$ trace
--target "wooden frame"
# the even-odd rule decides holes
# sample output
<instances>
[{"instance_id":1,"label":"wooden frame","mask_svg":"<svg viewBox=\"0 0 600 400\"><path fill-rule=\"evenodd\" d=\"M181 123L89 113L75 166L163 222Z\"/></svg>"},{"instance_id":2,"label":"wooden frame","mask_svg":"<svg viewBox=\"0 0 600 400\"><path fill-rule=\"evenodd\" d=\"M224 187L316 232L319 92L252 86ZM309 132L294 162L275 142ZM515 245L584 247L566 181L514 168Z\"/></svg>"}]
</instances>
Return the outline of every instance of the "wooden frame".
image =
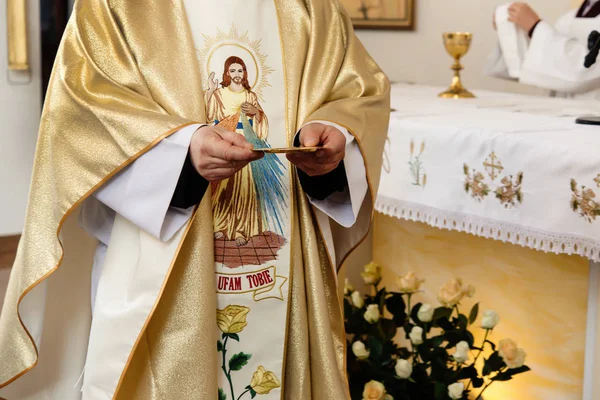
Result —
<instances>
[{"instance_id":1,"label":"wooden frame","mask_svg":"<svg viewBox=\"0 0 600 400\"><path fill-rule=\"evenodd\" d=\"M7 27L8 49L8 66L10 70L18 70L25 71L30 69L29 65L27 43L27 25L26 0L7 0Z\"/></svg>"},{"instance_id":2,"label":"wooden frame","mask_svg":"<svg viewBox=\"0 0 600 400\"><path fill-rule=\"evenodd\" d=\"M415 0L339 0L350 14L355 29L401 30L414 30Z\"/></svg>"}]
</instances>

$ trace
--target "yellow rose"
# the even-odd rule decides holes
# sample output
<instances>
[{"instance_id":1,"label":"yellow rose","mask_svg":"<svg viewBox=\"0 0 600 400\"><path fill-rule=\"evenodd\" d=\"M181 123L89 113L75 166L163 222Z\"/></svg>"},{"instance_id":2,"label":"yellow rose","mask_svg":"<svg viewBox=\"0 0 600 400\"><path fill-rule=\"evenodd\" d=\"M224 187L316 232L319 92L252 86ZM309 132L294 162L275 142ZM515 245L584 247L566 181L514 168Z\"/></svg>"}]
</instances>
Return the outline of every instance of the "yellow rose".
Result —
<instances>
[{"instance_id":1,"label":"yellow rose","mask_svg":"<svg viewBox=\"0 0 600 400\"><path fill-rule=\"evenodd\" d=\"M414 293L418 291L421 285L425 281L422 279L418 279L414 272L409 272L403 276L398 276L396 279L397 285L399 289L400 293Z\"/></svg>"},{"instance_id":2,"label":"yellow rose","mask_svg":"<svg viewBox=\"0 0 600 400\"><path fill-rule=\"evenodd\" d=\"M377 263L371 262L364 267L364 272L360 273L366 285L375 285L379 283L381 279L381 268Z\"/></svg>"},{"instance_id":3,"label":"yellow rose","mask_svg":"<svg viewBox=\"0 0 600 400\"><path fill-rule=\"evenodd\" d=\"M525 350L518 348L516 343L511 339L504 339L499 342L498 347L498 352L509 369L518 368L524 365L526 356Z\"/></svg>"},{"instance_id":4,"label":"yellow rose","mask_svg":"<svg viewBox=\"0 0 600 400\"><path fill-rule=\"evenodd\" d=\"M446 283L440 290L438 297L439 302L446 307L452 307L458 304L463 299L465 295L470 296L474 295L475 289L472 285L464 286L460 278L456 278Z\"/></svg>"},{"instance_id":5,"label":"yellow rose","mask_svg":"<svg viewBox=\"0 0 600 400\"><path fill-rule=\"evenodd\" d=\"M220 330L226 334L236 334L242 331L247 324L246 317L250 310L248 307L233 305L229 305L223 310L217 310L217 323Z\"/></svg>"},{"instance_id":6,"label":"yellow rose","mask_svg":"<svg viewBox=\"0 0 600 400\"><path fill-rule=\"evenodd\" d=\"M384 385L380 382L372 380L365 385L363 393L363 400L382 400L385 398L386 392Z\"/></svg>"},{"instance_id":7,"label":"yellow rose","mask_svg":"<svg viewBox=\"0 0 600 400\"><path fill-rule=\"evenodd\" d=\"M276 388L280 387L280 383L274 373L269 371L266 371L263 366L259 366L257 370L253 375L251 380L250 387L258 394L262 395L267 394L272 390Z\"/></svg>"}]
</instances>

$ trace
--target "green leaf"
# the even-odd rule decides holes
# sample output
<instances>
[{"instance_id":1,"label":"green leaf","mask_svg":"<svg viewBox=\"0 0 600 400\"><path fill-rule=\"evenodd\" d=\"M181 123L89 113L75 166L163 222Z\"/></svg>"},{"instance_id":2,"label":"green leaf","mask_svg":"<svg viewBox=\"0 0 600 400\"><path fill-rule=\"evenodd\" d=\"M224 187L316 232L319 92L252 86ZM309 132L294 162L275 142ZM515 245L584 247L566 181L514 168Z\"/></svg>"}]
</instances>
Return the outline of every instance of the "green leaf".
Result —
<instances>
[{"instance_id":1,"label":"green leaf","mask_svg":"<svg viewBox=\"0 0 600 400\"><path fill-rule=\"evenodd\" d=\"M475 388L479 388L483 386L484 382L484 379L479 377L475 377L473 378L472 379L473 387Z\"/></svg>"},{"instance_id":2,"label":"green leaf","mask_svg":"<svg viewBox=\"0 0 600 400\"><path fill-rule=\"evenodd\" d=\"M373 336L369 336L367 340L367 346L370 352L370 357L377 361L381 360L381 359L383 352L383 344L381 340Z\"/></svg>"},{"instance_id":3,"label":"green leaf","mask_svg":"<svg viewBox=\"0 0 600 400\"><path fill-rule=\"evenodd\" d=\"M506 372L510 373L511 376L513 376L517 374L523 373L531 370L528 366L524 365L523 366L516 368L507 370Z\"/></svg>"},{"instance_id":4,"label":"green leaf","mask_svg":"<svg viewBox=\"0 0 600 400\"><path fill-rule=\"evenodd\" d=\"M238 371L240 370L247 364L251 357L251 356L252 355L241 352L232 356L232 357L229 361L229 366L230 370L234 371Z\"/></svg>"},{"instance_id":5,"label":"green leaf","mask_svg":"<svg viewBox=\"0 0 600 400\"><path fill-rule=\"evenodd\" d=\"M217 351L220 352L223 350L223 344L219 339L217 342Z\"/></svg>"},{"instance_id":6,"label":"green leaf","mask_svg":"<svg viewBox=\"0 0 600 400\"><path fill-rule=\"evenodd\" d=\"M499 371L501 368L505 366L503 359L500 357L497 351L495 351L495 352L491 354L489 358L485 360L484 365L483 371L483 375L486 376L493 372Z\"/></svg>"},{"instance_id":7,"label":"green leaf","mask_svg":"<svg viewBox=\"0 0 600 400\"><path fill-rule=\"evenodd\" d=\"M500 373L495 376L490 380L494 381L507 381L512 379L512 376L506 371L501 373Z\"/></svg>"},{"instance_id":8,"label":"green leaf","mask_svg":"<svg viewBox=\"0 0 600 400\"><path fill-rule=\"evenodd\" d=\"M438 400L446 400L447 398L447 386L442 382L435 382L434 389L435 399Z\"/></svg>"},{"instance_id":9,"label":"green leaf","mask_svg":"<svg viewBox=\"0 0 600 400\"><path fill-rule=\"evenodd\" d=\"M473 324L477 318L479 309L479 303L476 303L472 308L469 315L469 324Z\"/></svg>"},{"instance_id":10,"label":"green leaf","mask_svg":"<svg viewBox=\"0 0 600 400\"><path fill-rule=\"evenodd\" d=\"M474 365L471 365L462 369L461 369L456 380L471 379L475 379L478 375L478 373Z\"/></svg>"},{"instance_id":11,"label":"green leaf","mask_svg":"<svg viewBox=\"0 0 600 400\"><path fill-rule=\"evenodd\" d=\"M458 317L458 321L460 329L466 329L467 325L468 325L468 321L466 316L462 314L461 313Z\"/></svg>"},{"instance_id":12,"label":"green leaf","mask_svg":"<svg viewBox=\"0 0 600 400\"><path fill-rule=\"evenodd\" d=\"M257 393L252 389L250 389L251 399L252 397L252 399L256 397Z\"/></svg>"},{"instance_id":13,"label":"green leaf","mask_svg":"<svg viewBox=\"0 0 600 400\"><path fill-rule=\"evenodd\" d=\"M239 342L240 340L239 335L235 333L230 333L228 334L227 335L227 336Z\"/></svg>"},{"instance_id":14,"label":"green leaf","mask_svg":"<svg viewBox=\"0 0 600 400\"><path fill-rule=\"evenodd\" d=\"M386 306L389 312L394 316L394 320L398 326L403 325L407 317L406 312L406 306L403 297L398 293L394 293L385 300Z\"/></svg>"},{"instance_id":15,"label":"green leaf","mask_svg":"<svg viewBox=\"0 0 600 400\"><path fill-rule=\"evenodd\" d=\"M418 313L422 305L422 303L418 303L413 306L411 311L410 316L413 321L417 323L424 324L419 320L418 316Z\"/></svg>"},{"instance_id":16,"label":"green leaf","mask_svg":"<svg viewBox=\"0 0 600 400\"><path fill-rule=\"evenodd\" d=\"M452 308L443 307L439 307L434 310L433 321L434 321L439 318L448 318L452 313Z\"/></svg>"},{"instance_id":17,"label":"green leaf","mask_svg":"<svg viewBox=\"0 0 600 400\"><path fill-rule=\"evenodd\" d=\"M223 389L221 388L219 388L218 391L218 399L221 400L226 400L227 398L226 394L225 394Z\"/></svg>"}]
</instances>

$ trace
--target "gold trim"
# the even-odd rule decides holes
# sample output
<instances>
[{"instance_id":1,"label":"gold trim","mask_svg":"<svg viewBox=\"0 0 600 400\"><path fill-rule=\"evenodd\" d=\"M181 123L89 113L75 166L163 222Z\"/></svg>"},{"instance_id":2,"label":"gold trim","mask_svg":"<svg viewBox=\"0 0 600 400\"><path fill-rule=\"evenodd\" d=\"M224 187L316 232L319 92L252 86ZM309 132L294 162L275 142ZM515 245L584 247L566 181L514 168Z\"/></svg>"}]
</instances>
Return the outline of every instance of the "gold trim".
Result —
<instances>
[{"instance_id":1,"label":"gold trim","mask_svg":"<svg viewBox=\"0 0 600 400\"><path fill-rule=\"evenodd\" d=\"M187 126L194 124L196 122L190 122L172 129L161 135L110 173L103 179L95 185L70 207L61 218L57 228L56 235L58 241L61 248L61 254L57 264L39 279L24 290L17 302L17 315L21 325L34 347L36 354L36 361L30 366L4 383L0 383L0 388L5 387L31 370L38 364L39 354L36 344L22 320L20 315L19 308L22 301L27 294L52 274L57 271L62 263L64 256L64 248L59 236L60 232L65 221L78 206L109 180L123 169L128 166L160 142L160 141L181 129Z\"/></svg>"},{"instance_id":2,"label":"gold trim","mask_svg":"<svg viewBox=\"0 0 600 400\"><path fill-rule=\"evenodd\" d=\"M354 252L358 246L362 244L368 236L372 228L375 210L374 204L375 206L376 197L370 177L368 165L367 165L365 153L360 139L356 136L350 128L344 124L333 120L329 121L343 127L353 136L358 146L362 156L365 169L366 176L368 187L370 194L373 206L371 210L370 222L366 234L349 250L346 253L342 258L338 265L336 265L336 269L339 273L339 270L350 254ZM309 120L305 124L315 121ZM319 225L318 221L315 222Z\"/></svg>"},{"instance_id":3,"label":"gold trim","mask_svg":"<svg viewBox=\"0 0 600 400\"><path fill-rule=\"evenodd\" d=\"M296 171L288 160L288 167L290 183L290 208L291 212L290 219L290 251L289 274L287 296L287 307L285 333L283 348L284 352L282 360L281 388L280 399L284 400L286 373L287 355L290 323L291 303L291 297L294 273L295 255L295 248L293 239L296 231L296 225L299 223L297 204ZM277 24L279 35L279 39L281 50L281 58L283 70L285 109L285 121L287 140L287 144L290 148L293 144L293 138L294 134L291 133L290 124L290 117L288 91L288 79L286 63L285 50L283 39L283 34L281 24L281 11L277 0L273 0L277 18ZM297 229L300 230L299 225Z\"/></svg>"},{"instance_id":4,"label":"gold trim","mask_svg":"<svg viewBox=\"0 0 600 400\"><path fill-rule=\"evenodd\" d=\"M26 71L30 69L28 57L27 38L27 17L25 0L7 0L7 27L8 49L8 66L9 70L15 70Z\"/></svg>"}]
</instances>

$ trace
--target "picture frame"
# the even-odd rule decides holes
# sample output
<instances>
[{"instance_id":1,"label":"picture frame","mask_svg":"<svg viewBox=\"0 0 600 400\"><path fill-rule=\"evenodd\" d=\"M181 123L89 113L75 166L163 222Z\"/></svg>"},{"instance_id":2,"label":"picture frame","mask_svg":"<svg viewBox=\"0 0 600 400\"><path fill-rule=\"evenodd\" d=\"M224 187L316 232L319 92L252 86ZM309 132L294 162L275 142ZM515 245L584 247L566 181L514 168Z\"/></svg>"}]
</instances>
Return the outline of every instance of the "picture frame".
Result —
<instances>
[{"instance_id":1,"label":"picture frame","mask_svg":"<svg viewBox=\"0 0 600 400\"><path fill-rule=\"evenodd\" d=\"M348 12L352 20L355 29L386 30L414 30L415 26L414 20L415 12L415 0L340 0L340 2Z\"/></svg>"}]
</instances>

